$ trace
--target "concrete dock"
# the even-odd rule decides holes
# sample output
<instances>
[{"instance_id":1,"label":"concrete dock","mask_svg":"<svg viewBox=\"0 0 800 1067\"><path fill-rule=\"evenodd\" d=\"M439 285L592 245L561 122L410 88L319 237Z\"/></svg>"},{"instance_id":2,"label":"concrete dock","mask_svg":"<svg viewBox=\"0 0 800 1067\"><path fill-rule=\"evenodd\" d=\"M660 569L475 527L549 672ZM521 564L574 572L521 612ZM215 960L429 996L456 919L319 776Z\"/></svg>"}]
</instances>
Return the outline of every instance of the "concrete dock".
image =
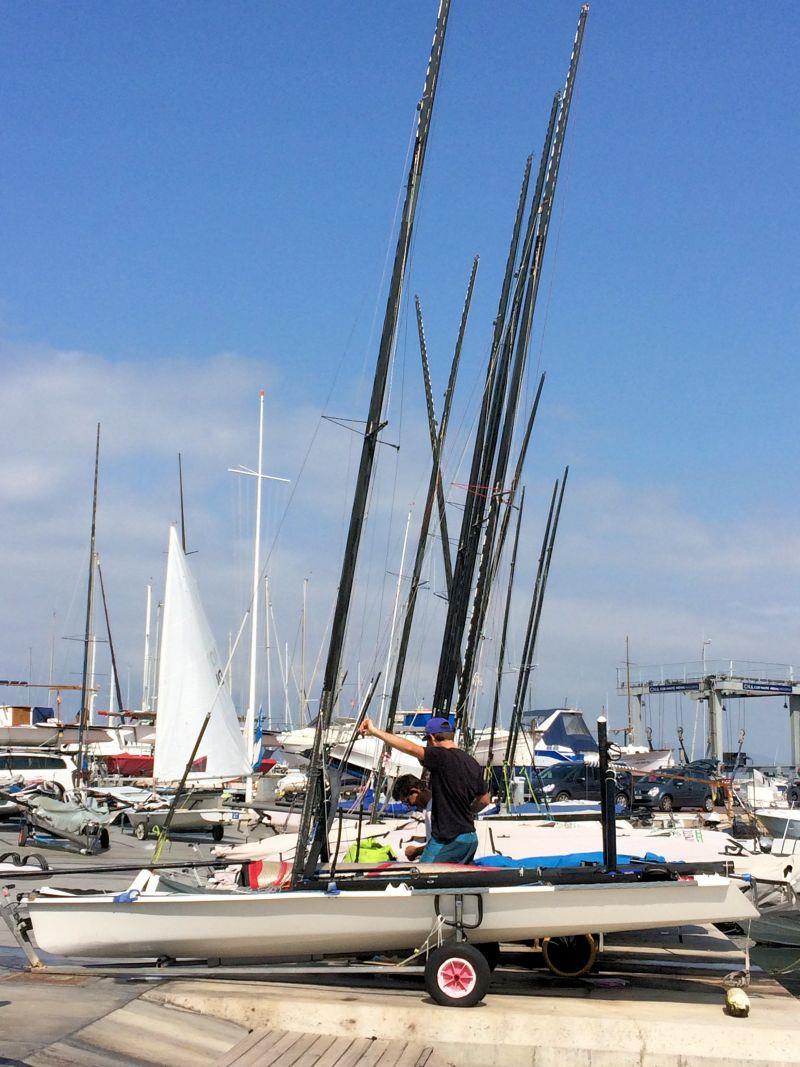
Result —
<instances>
[{"instance_id":1,"label":"concrete dock","mask_svg":"<svg viewBox=\"0 0 800 1067\"><path fill-rule=\"evenodd\" d=\"M216 968L210 977L177 980L165 972L157 980L27 971L25 958L5 925L0 923L0 1063L51 1067L69 1064L123 1067L215 1064L341 1067L358 1064L488 1067L492 1065L654 1067L800 1064L800 1004L776 982L755 968L748 991L752 1008L746 1020L725 1015L723 978L743 967L742 952L711 926L609 937L594 973L582 980L558 980L541 967L541 955L523 947L507 946L484 1003L473 1009L442 1008L429 1001L419 970L324 968L322 973L281 974L271 980L230 980L231 972ZM98 859L47 852L51 866L152 862L153 844L114 833L111 851ZM211 853L208 836L173 844L164 859L196 859ZM16 849L16 826L0 824L0 853ZM94 875L59 877L59 884L84 887L101 883ZM133 877L103 875L104 888L123 888ZM13 893L34 886L4 876Z\"/></svg>"}]
</instances>

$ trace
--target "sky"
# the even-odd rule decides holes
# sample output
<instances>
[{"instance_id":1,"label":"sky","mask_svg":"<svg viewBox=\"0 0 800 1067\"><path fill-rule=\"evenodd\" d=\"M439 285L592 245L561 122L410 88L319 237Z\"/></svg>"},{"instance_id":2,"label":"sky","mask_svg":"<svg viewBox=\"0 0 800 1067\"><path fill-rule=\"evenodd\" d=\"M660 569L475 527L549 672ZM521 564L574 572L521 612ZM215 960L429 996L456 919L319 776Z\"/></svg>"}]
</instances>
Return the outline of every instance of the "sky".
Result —
<instances>
[{"instance_id":1,"label":"sky","mask_svg":"<svg viewBox=\"0 0 800 1067\"><path fill-rule=\"evenodd\" d=\"M292 481L267 487L263 512L274 613L273 652L285 647L300 680L302 583L307 577L306 684L315 695L358 457L358 436L320 417L365 418L407 159L436 13L434 1L404 3L86 3L6 6L0 48L0 369L4 386L0 438L1 676L47 678L51 653L61 682L79 682L88 548L94 432L102 424L98 541L118 658L132 704L140 700L146 583L162 596L168 525L178 519L177 452L183 453L190 558L221 647L237 632L249 600L254 502L251 481L227 473L236 464L256 466L258 389L266 389L265 468ZM614 725L626 716L615 675L628 633L636 669L699 660L705 640L708 659L794 664L797 657L800 546L795 413L798 294L796 181L800 140L794 55L800 16L791 4L647 4L598 0L591 6L531 344L529 393L540 369L548 376L525 475L527 504L512 621L511 665L517 661L551 483L567 463L570 476L542 622L532 690L537 707L576 703L591 721L607 705ZM430 462L412 298L421 295L437 405L441 403L472 257L480 263L445 465L452 524L457 523L476 403L525 158L539 155L553 92L563 83L578 14L578 4L454 2L450 20L386 412L389 422L375 482L347 642L348 687L384 664L407 512L412 552ZM431 698L443 615L441 562L432 551L403 694L406 707ZM746 729L745 748L764 761L788 758L788 716L779 700L729 706L727 742ZM674 745L677 722L693 731L695 706L662 697L650 708L656 741ZM495 598L484 643L482 709L493 696L500 598ZM234 697L242 701L247 665L244 647L234 657ZM274 655L271 697L278 713L285 700ZM98 685L107 687L107 647L99 646ZM267 704L264 656L258 698Z\"/></svg>"}]
</instances>

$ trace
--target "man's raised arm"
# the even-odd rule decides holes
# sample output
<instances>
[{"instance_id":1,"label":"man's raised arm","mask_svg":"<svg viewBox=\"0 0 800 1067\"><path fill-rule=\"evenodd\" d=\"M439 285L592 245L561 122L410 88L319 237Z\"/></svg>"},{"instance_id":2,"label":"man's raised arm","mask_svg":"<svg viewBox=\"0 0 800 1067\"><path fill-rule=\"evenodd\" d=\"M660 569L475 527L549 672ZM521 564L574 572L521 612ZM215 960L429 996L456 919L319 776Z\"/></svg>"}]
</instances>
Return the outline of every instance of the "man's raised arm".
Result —
<instances>
[{"instance_id":1,"label":"man's raised arm","mask_svg":"<svg viewBox=\"0 0 800 1067\"><path fill-rule=\"evenodd\" d=\"M425 747L406 738L378 729L369 718L365 718L360 727L361 736L371 735L376 737L390 747L415 757L421 764L425 754Z\"/></svg>"}]
</instances>

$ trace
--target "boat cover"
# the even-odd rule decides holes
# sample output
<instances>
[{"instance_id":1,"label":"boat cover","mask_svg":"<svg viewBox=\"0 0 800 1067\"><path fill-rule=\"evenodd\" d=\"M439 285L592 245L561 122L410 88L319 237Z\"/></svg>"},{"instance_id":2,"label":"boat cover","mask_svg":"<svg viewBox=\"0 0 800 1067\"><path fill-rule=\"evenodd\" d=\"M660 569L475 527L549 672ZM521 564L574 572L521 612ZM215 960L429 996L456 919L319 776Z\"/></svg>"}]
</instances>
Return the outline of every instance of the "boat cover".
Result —
<instances>
[{"instance_id":1,"label":"boat cover","mask_svg":"<svg viewBox=\"0 0 800 1067\"><path fill-rule=\"evenodd\" d=\"M578 852L569 854L528 857L518 859L499 855L486 856L473 861L474 866L487 867L520 868L575 868L586 864L602 865L604 861L603 852ZM617 866L625 866L643 862L662 863L666 862L664 857L654 853L648 852L643 856L617 855Z\"/></svg>"}]
</instances>

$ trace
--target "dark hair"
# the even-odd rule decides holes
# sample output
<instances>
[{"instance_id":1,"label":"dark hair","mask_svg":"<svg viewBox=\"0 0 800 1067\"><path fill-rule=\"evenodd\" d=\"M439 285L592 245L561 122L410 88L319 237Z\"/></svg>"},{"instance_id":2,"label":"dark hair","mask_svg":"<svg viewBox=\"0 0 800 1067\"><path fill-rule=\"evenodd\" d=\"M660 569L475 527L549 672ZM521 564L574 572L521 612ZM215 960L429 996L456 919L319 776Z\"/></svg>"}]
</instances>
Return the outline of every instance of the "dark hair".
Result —
<instances>
[{"instance_id":1,"label":"dark hair","mask_svg":"<svg viewBox=\"0 0 800 1067\"><path fill-rule=\"evenodd\" d=\"M405 774L398 777L395 782L392 791L392 798L396 801L405 803L411 791L418 790L422 788L421 780L416 776L412 774Z\"/></svg>"},{"instance_id":2,"label":"dark hair","mask_svg":"<svg viewBox=\"0 0 800 1067\"><path fill-rule=\"evenodd\" d=\"M446 732L440 732L433 734L427 735L438 742L447 741L452 741L454 738L454 732L450 731Z\"/></svg>"}]
</instances>

